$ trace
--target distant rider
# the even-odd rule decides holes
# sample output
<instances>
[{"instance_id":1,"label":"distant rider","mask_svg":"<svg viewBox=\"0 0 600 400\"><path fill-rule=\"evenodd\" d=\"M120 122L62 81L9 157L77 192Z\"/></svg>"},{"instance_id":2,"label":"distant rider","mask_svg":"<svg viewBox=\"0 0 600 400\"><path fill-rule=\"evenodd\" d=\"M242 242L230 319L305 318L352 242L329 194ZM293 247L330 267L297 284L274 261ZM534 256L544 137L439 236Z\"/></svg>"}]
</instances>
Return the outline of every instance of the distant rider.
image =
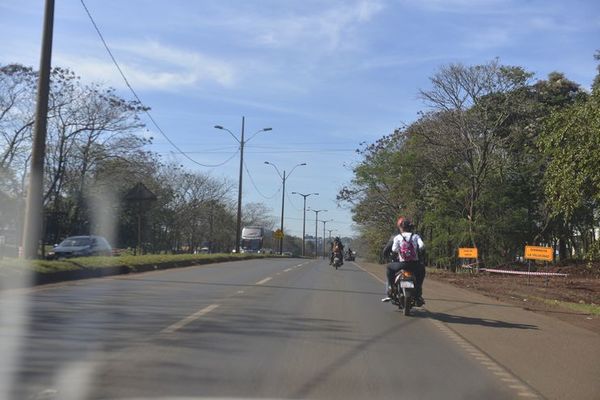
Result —
<instances>
[{"instance_id":1,"label":"distant rider","mask_svg":"<svg viewBox=\"0 0 600 400\"><path fill-rule=\"evenodd\" d=\"M330 265L332 265L336 253L339 253L341 265L343 265L343 261L344 247L339 237L335 237L335 238L331 246L330 261Z\"/></svg>"},{"instance_id":2,"label":"distant rider","mask_svg":"<svg viewBox=\"0 0 600 400\"><path fill-rule=\"evenodd\" d=\"M422 287L425 276L425 268L423 260L425 245L423 241L419 235L413 232L414 228L410 220L406 218L400 218L397 223L398 228L400 233L394 237L392 244L391 250L397 258L397 261L393 261L387 266L388 292L388 297L384 298L383 301L389 301L391 288L394 284L395 276L399 270L404 269L412 272L415 277L415 282L416 300L417 306L421 306L425 303L422 297ZM406 244L411 243L413 248L416 250L415 259L411 260L404 260L401 249L404 243Z\"/></svg>"}]
</instances>

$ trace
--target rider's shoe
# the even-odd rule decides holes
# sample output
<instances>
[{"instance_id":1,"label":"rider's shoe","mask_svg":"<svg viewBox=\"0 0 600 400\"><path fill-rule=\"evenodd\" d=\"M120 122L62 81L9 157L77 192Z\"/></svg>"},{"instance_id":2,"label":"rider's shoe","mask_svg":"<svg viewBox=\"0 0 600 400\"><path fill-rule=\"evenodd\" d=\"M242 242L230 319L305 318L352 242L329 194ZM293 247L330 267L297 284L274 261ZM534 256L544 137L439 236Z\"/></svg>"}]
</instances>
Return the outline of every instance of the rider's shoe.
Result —
<instances>
[{"instance_id":1,"label":"rider's shoe","mask_svg":"<svg viewBox=\"0 0 600 400\"><path fill-rule=\"evenodd\" d=\"M391 301L391 297L387 296L389 297L382 298L381 301L384 302L389 302Z\"/></svg>"},{"instance_id":2,"label":"rider's shoe","mask_svg":"<svg viewBox=\"0 0 600 400\"><path fill-rule=\"evenodd\" d=\"M421 307L426 304L425 303L423 297L420 296L416 298L415 302L417 307Z\"/></svg>"}]
</instances>

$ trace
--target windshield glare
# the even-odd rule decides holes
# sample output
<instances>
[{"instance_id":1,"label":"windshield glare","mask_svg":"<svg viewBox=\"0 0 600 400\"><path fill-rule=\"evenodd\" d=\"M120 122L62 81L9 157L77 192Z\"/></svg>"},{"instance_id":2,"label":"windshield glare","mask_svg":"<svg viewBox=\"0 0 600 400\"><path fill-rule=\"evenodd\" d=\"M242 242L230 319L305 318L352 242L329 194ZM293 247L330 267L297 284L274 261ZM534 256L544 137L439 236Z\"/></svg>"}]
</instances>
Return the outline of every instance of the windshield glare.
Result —
<instances>
[{"instance_id":1,"label":"windshield glare","mask_svg":"<svg viewBox=\"0 0 600 400\"><path fill-rule=\"evenodd\" d=\"M88 238L68 238L61 242L59 246L66 247L74 247L87 246L91 244L91 240Z\"/></svg>"}]
</instances>

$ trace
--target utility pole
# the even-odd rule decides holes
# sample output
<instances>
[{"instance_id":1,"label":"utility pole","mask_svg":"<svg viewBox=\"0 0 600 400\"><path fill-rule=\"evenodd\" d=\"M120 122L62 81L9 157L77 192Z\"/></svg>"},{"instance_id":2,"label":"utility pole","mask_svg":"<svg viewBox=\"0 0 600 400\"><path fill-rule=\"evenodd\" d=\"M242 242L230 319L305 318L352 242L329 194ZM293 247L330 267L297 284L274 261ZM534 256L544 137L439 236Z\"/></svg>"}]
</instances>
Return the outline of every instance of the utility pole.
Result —
<instances>
[{"instance_id":1,"label":"utility pole","mask_svg":"<svg viewBox=\"0 0 600 400\"><path fill-rule=\"evenodd\" d=\"M283 234L284 224L284 216L285 194L286 172L284 169L283 173L282 184L282 197L281 214L280 229ZM282 255L283 253L283 235L279 240L279 254Z\"/></svg>"},{"instance_id":2,"label":"utility pole","mask_svg":"<svg viewBox=\"0 0 600 400\"><path fill-rule=\"evenodd\" d=\"M228 129L220 125L215 125L214 128L227 131L240 145L240 164L239 169L238 192L237 217L236 224L236 233L235 250L238 254L240 250L241 235L242 205L242 191L243 169L243 164L244 148L245 144L261 132L271 131L273 128L264 128L256 132L246 141L244 137L245 131L245 118L243 115L242 118L241 135L239 139Z\"/></svg>"},{"instance_id":3,"label":"utility pole","mask_svg":"<svg viewBox=\"0 0 600 400\"><path fill-rule=\"evenodd\" d=\"M318 216L319 212L327 212L327 210L322 209L320 210L308 210L315 212L315 241L314 258L317 258L318 254Z\"/></svg>"},{"instance_id":4,"label":"utility pole","mask_svg":"<svg viewBox=\"0 0 600 400\"><path fill-rule=\"evenodd\" d=\"M240 253L241 232L242 206L242 191L243 169L243 162L244 148L245 142L244 137L245 117L242 115L241 137L240 142L240 160L239 173L238 196L237 212L236 229L236 237L235 246L236 254Z\"/></svg>"},{"instance_id":5,"label":"utility pole","mask_svg":"<svg viewBox=\"0 0 600 400\"><path fill-rule=\"evenodd\" d=\"M24 230L22 240L23 256L28 259L33 259L37 257L42 237L43 213L43 171L45 155L45 147L47 127L47 119L52 47L54 14L54 0L46 0L45 7L41 54L34 130L32 148L28 192L26 203Z\"/></svg>"},{"instance_id":6,"label":"utility pole","mask_svg":"<svg viewBox=\"0 0 600 400\"><path fill-rule=\"evenodd\" d=\"M296 168L300 166L305 166L308 164L304 163L295 165L286 177L286 170L283 170L283 176L279 171L276 165L265 160L264 164L271 165L276 171L279 176L282 180L282 201L281 214L280 229L283 234L284 230L284 216L285 194L285 185L286 181L291 175ZM279 254L282 255L283 253L283 236L279 240Z\"/></svg>"},{"instance_id":7,"label":"utility pole","mask_svg":"<svg viewBox=\"0 0 600 400\"><path fill-rule=\"evenodd\" d=\"M304 258L305 254L305 240L306 232L305 234L306 218L306 198L312 195L319 195L319 193L313 193L305 194L297 192L292 192L292 194L296 194L302 196L303 198L303 227L302 248L302 255Z\"/></svg>"}]
</instances>

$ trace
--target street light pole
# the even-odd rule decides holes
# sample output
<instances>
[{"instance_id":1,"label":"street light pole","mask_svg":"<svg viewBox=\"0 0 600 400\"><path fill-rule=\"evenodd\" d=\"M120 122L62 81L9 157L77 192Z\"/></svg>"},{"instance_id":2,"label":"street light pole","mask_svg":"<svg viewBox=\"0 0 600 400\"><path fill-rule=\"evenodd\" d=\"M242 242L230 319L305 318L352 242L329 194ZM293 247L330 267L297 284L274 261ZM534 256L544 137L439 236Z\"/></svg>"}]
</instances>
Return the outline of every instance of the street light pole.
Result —
<instances>
[{"instance_id":1,"label":"street light pole","mask_svg":"<svg viewBox=\"0 0 600 400\"><path fill-rule=\"evenodd\" d=\"M321 221L323 224L323 257L324 259L326 255L325 252L325 245L324 243L325 239L326 223L334 221L332 219L330 220L325 220Z\"/></svg>"},{"instance_id":2,"label":"street light pole","mask_svg":"<svg viewBox=\"0 0 600 400\"><path fill-rule=\"evenodd\" d=\"M329 234L329 240L331 243L332 238L331 240L332 236L332 232L336 230L330 229L328 230Z\"/></svg>"},{"instance_id":3,"label":"street light pole","mask_svg":"<svg viewBox=\"0 0 600 400\"><path fill-rule=\"evenodd\" d=\"M304 258L305 254L305 239L306 233L305 235L306 217L306 198L312 195L319 195L319 193L313 193L305 194L297 192L292 192L292 194L296 194L302 196L303 198L303 227L302 248L302 255Z\"/></svg>"},{"instance_id":4,"label":"street light pole","mask_svg":"<svg viewBox=\"0 0 600 400\"><path fill-rule=\"evenodd\" d=\"M285 190L286 176L286 172L284 169L283 173L282 184L282 197L281 214L280 229L283 234L284 231L284 217L285 195ZM281 237L279 241L279 252L281 256L283 253L283 237Z\"/></svg>"},{"instance_id":5,"label":"street light pole","mask_svg":"<svg viewBox=\"0 0 600 400\"><path fill-rule=\"evenodd\" d=\"M43 215L43 173L45 153L45 147L47 128L47 119L52 47L54 14L54 0L46 0L45 7L41 55L36 107L35 124L33 138L29 179L28 192L26 202L24 229L22 240L23 256L28 259L33 259L37 257L42 237Z\"/></svg>"},{"instance_id":6,"label":"street light pole","mask_svg":"<svg viewBox=\"0 0 600 400\"><path fill-rule=\"evenodd\" d=\"M317 258L318 252L318 216L319 212L327 212L327 210L323 209L319 209L321 210L308 210L315 212L315 242L314 257Z\"/></svg>"},{"instance_id":7,"label":"street light pole","mask_svg":"<svg viewBox=\"0 0 600 400\"><path fill-rule=\"evenodd\" d=\"M283 234L284 228L284 216L285 194L285 185L286 181L296 168L300 166L305 166L308 164L304 163L295 165L286 177L286 170L283 170L283 176L279 171L276 165L267 161L264 162L264 163L273 167L282 180L282 201L281 214L280 229ZM283 253L283 236L279 240L279 252L281 256Z\"/></svg>"},{"instance_id":8,"label":"street light pole","mask_svg":"<svg viewBox=\"0 0 600 400\"><path fill-rule=\"evenodd\" d=\"M215 125L214 128L227 131L240 145L240 163L239 170L238 193L237 215L236 226L236 230L235 249L236 253L240 253L241 231L241 225L242 213L241 209L242 205L242 192L243 170L243 165L244 147L246 143L259 133L262 132L271 131L273 128L264 128L256 132L246 141L244 137L245 131L245 117L243 116L242 118L241 135L239 140L230 130L219 125Z\"/></svg>"},{"instance_id":9,"label":"street light pole","mask_svg":"<svg viewBox=\"0 0 600 400\"><path fill-rule=\"evenodd\" d=\"M236 238L235 244L236 254L240 254L241 230L241 223L242 213L241 209L242 205L242 192L243 170L243 162L244 148L245 142L244 137L245 117L242 115L241 137L240 142L240 163L239 170L238 193L237 215L236 226Z\"/></svg>"}]
</instances>

